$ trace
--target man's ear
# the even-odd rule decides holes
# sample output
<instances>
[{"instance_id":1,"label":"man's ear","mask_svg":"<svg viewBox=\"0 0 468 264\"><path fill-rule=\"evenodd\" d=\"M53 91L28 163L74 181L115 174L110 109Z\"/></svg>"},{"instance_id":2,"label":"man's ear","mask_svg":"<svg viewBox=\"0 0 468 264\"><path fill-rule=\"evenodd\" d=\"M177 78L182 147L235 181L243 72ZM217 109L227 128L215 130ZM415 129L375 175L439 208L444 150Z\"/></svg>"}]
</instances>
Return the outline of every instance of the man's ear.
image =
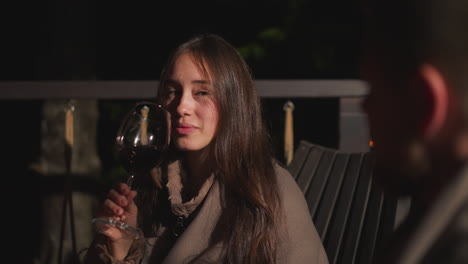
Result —
<instances>
[{"instance_id":1,"label":"man's ear","mask_svg":"<svg viewBox=\"0 0 468 264\"><path fill-rule=\"evenodd\" d=\"M433 138L442 128L447 118L449 102L449 93L446 81L442 73L432 64L424 63L419 69L419 76L423 83L421 89L424 89L425 95L427 96L428 108L428 112L426 118L427 121L423 128L423 134L424 138L429 139Z\"/></svg>"}]
</instances>

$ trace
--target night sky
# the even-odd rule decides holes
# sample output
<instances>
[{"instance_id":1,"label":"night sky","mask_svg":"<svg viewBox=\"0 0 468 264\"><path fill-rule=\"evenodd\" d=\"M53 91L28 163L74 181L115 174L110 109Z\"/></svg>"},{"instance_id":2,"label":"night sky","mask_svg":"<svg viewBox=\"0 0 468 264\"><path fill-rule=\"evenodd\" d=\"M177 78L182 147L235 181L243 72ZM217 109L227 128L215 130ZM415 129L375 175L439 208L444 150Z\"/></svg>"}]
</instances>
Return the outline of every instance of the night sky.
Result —
<instances>
[{"instance_id":1,"label":"night sky","mask_svg":"<svg viewBox=\"0 0 468 264\"><path fill-rule=\"evenodd\" d=\"M94 1L90 0L60 1L56 0L36 1L6 3L2 16L2 47L1 52L3 69L0 76L1 80L32 80L77 79L124 80L157 79L163 63L170 50L191 35L202 32L211 32L220 34L239 48L254 43L261 45L267 54L261 58L247 58L256 78L335 78L356 78L359 49L360 23L359 1L295 1L265 0L149 1ZM268 28L279 28L285 33L284 38L278 41L259 39L259 33Z\"/></svg>"}]
</instances>

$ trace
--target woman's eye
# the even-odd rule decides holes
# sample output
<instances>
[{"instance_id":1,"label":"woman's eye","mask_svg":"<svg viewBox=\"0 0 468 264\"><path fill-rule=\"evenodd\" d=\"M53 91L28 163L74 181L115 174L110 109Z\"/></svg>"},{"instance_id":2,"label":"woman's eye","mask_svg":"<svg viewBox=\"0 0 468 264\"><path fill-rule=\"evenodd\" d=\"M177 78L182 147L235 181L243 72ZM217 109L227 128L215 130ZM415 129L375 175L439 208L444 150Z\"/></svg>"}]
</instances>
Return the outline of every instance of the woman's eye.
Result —
<instances>
[{"instance_id":1,"label":"woman's eye","mask_svg":"<svg viewBox=\"0 0 468 264\"><path fill-rule=\"evenodd\" d=\"M174 96L178 94L177 90L175 89L168 89L166 93L167 96Z\"/></svg>"},{"instance_id":2,"label":"woman's eye","mask_svg":"<svg viewBox=\"0 0 468 264\"><path fill-rule=\"evenodd\" d=\"M195 93L197 94L196 95L204 96L209 95L208 91L199 91Z\"/></svg>"}]
</instances>

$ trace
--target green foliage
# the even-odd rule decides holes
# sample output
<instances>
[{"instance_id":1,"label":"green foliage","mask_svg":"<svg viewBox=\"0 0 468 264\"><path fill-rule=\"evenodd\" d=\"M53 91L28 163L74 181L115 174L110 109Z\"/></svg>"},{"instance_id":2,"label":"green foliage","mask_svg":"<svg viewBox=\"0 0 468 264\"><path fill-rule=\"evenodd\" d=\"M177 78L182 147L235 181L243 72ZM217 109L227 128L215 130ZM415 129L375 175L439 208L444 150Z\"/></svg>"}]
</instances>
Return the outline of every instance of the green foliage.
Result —
<instances>
[{"instance_id":1,"label":"green foliage","mask_svg":"<svg viewBox=\"0 0 468 264\"><path fill-rule=\"evenodd\" d=\"M259 32L255 40L242 46L238 48L241 55L245 58L249 60L255 60L260 61L264 59L268 56L268 50L269 46L281 43L286 39L286 34L283 29L276 27L271 27Z\"/></svg>"},{"instance_id":2,"label":"green foliage","mask_svg":"<svg viewBox=\"0 0 468 264\"><path fill-rule=\"evenodd\" d=\"M281 42L285 40L287 36L286 32L282 29L277 27L270 27L272 28L268 28L262 31L258 34L258 39L259 39L265 42Z\"/></svg>"},{"instance_id":3,"label":"green foliage","mask_svg":"<svg viewBox=\"0 0 468 264\"><path fill-rule=\"evenodd\" d=\"M283 19L274 26L268 26L258 31L253 39L238 47L241 54L248 62L256 75L261 77L296 78L344 78L356 77L357 69L357 61L359 42L359 15L357 11L358 4L354 1L320 2L313 2L298 0L290 0L287 11L283 13Z\"/></svg>"}]
</instances>

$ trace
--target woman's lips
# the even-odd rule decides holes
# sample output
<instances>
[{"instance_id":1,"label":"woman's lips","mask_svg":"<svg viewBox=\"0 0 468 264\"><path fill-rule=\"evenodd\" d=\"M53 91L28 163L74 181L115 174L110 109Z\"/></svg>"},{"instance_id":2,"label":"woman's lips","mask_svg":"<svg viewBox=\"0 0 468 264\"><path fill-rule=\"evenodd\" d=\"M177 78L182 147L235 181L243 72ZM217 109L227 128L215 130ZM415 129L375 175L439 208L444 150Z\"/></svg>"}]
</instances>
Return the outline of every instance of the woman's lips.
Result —
<instances>
[{"instance_id":1,"label":"woman's lips","mask_svg":"<svg viewBox=\"0 0 468 264\"><path fill-rule=\"evenodd\" d=\"M193 126L187 125L180 125L176 127L176 130L178 134L185 135L192 133L192 132L197 129Z\"/></svg>"}]
</instances>

